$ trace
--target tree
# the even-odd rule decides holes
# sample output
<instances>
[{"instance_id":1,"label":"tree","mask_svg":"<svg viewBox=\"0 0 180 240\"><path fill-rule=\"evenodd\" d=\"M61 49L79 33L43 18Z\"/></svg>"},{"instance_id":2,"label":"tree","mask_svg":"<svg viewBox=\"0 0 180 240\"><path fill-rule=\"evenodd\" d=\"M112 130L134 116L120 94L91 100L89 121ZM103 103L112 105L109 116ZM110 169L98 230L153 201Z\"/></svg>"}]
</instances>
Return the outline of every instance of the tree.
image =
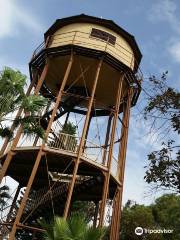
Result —
<instances>
[{"instance_id":1,"label":"tree","mask_svg":"<svg viewBox=\"0 0 180 240\"><path fill-rule=\"evenodd\" d=\"M122 240L127 240L125 239L131 240L135 240L144 239L144 235L140 236L136 235L135 233L135 229L138 227L140 227L148 229L154 229L155 227L155 223L151 207L146 207L148 206L141 205L134 203L129 202L129 204L126 204L122 212L121 228L120 235ZM163 240L162 236L161 234L153 235L148 234L145 239L151 240Z\"/></svg>"},{"instance_id":2,"label":"tree","mask_svg":"<svg viewBox=\"0 0 180 240\"><path fill-rule=\"evenodd\" d=\"M157 189L161 188L172 190L176 192L176 193L180 193L180 147L177 143L177 136L180 132L180 92L173 88L168 86L167 81L167 76L168 72L164 72L159 80L156 76L152 76L149 78L149 82L147 90L145 90L147 98L147 104L144 110L144 118L151 122L151 130L154 130L158 136L161 136L161 139L166 139L168 135L168 140L162 142L162 148L158 150L151 152L148 156L148 166L147 164L146 169L145 179L147 183L152 184Z\"/></svg>"},{"instance_id":3,"label":"tree","mask_svg":"<svg viewBox=\"0 0 180 240\"><path fill-rule=\"evenodd\" d=\"M50 224L40 222L42 226L46 231L44 238L44 239L51 240L93 240L99 240L103 237L104 233L104 229L102 228L92 228L94 227L88 225L84 217L80 215L72 215L67 221L63 218L59 217L55 217L54 222Z\"/></svg>"},{"instance_id":4,"label":"tree","mask_svg":"<svg viewBox=\"0 0 180 240\"><path fill-rule=\"evenodd\" d=\"M156 199L155 203L151 206L155 222L160 226L163 228L170 229L174 230L172 234L164 234L164 239L171 240L175 240L180 239L180 227L179 229L180 223L180 196L179 196L172 194L166 194Z\"/></svg>"},{"instance_id":5,"label":"tree","mask_svg":"<svg viewBox=\"0 0 180 240\"><path fill-rule=\"evenodd\" d=\"M13 122L16 128L22 123L23 129L25 134L36 134L40 137L43 138L44 131L40 125L40 121L39 120L40 114L47 102L45 98L41 96L29 95L31 96L26 96L24 90L26 82L26 76L19 71L14 70L6 66L0 73L0 103L1 101L0 110L0 137L7 137L12 138L14 133L10 129L8 126L8 122ZM21 106L26 114L15 119L14 118L15 113Z\"/></svg>"},{"instance_id":6,"label":"tree","mask_svg":"<svg viewBox=\"0 0 180 240\"><path fill-rule=\"evenodd\" d=\"M95 210L95 206L94 202L90 201L75 201L72 203L71 212L72 214L76 213L77 215L77 213L84 216L87 222L89 222L93 219Z\"/></svg>"},{"instance_id":7,"label":"tree","mask_svg":"<svg viewBox=\"0 0 180 240\"><path fill-rule=\"evenodd\" d=\"M125 239L132 240L146 239L159 240L175 240L180 239L180 228L179 230L180 222L180 196L172 194L165 194L155 200L155 203L148 206L140 205L131 201L128 201L122 211L121 230L120 235L122 240L127 240ZM173 230L173 233L162 233L144 234L141 236L137 236L135 233L135 227L140 227L153 230L153 229L158 230L160 229Z\"/></svg>"},{"instance_id":8,"label":"tree","mask_svg":"<svg viewBox=\"0 0 180 240\"><path fill-rule=\"evenodd\" d=\"M62 129L61 132L62 133L69 134L74 136L76 133L76 127L72 122L68 122L64 124Z\"/></svg>"}]
</instances>

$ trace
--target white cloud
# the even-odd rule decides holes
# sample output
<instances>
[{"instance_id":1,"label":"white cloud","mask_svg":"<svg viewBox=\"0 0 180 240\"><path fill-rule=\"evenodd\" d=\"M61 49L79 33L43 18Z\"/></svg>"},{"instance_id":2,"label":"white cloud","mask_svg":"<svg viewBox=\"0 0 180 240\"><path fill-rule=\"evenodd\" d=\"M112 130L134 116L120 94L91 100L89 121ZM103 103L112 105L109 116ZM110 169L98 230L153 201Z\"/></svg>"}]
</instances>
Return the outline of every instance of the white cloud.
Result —
<instances>
[{"instance_id":1,"label":"white cloud","mask_svg":"<svg viewBox=\"0 0 180 240\"><path fill-rule=\"evenodd\" d=\"M177 16L176 14L177 6L174 1L170 0L158 0L160 1L156 1L156 2L152 7L149 16L148 15L150 21L155 22L160 21L167 22L170 26L176 33L180 34L180 21Z\"/></svg>"},{"instance_id":2,"label":"white cloud","mask_svg":"<svg viewBox=\"0 0 180 240\"><path fill-rule=\"evenodd\" d=\"M29 74L29 72L28 65L24 64L21 64L16 61L17 62L14 62L9 58L5 56L1 56L0 59L0 70L1 70L6 66L10 67L14 69L19 70L24 74L28 76Z\"/></svg>"},{"instance_id":3,"label":"white cloud","mask_svg":"<svg viewBox=\"0 0 180 240\"><path fill-rule=\"evenodd\" d=\"M179 15L177 15L178 9L179 11L178 6L175 2L176 1L168 0L160 0L153 4L148 17L149 17L149 20L155 23L158 22L163 22L167 23L174 32L176 36L172 36L169 41L168 44L167 48L168 54L170 54L173 60L177 62L180 62L180 42L179 38L180 32L180 22Z\"/></svg>"},{"instance_id":4,"label":"white cloud","mask_svg":"<svg viewBox=\"0 0 180 240\"><path fill-rule=\"evenodd\" d=\"M27 11L24 7L20 6L16 0L0 0L0 38L2 38L16 35L20 29L20 27L24 27L37 32L38 30L42 29L42 27L40 23L38 23L37 19Z\"/></svg>"},{"instance_id":5,"label":"white cloud","mask_svg":"<svg viewBox=\"0 0 180 240\"><path fill-rule=\"evenodd\" d=\"M180 41L175 41L174 43L170 44L169 48L168 49L169 52L175 61L180 63Z\"/></svg>"}]
</instances>

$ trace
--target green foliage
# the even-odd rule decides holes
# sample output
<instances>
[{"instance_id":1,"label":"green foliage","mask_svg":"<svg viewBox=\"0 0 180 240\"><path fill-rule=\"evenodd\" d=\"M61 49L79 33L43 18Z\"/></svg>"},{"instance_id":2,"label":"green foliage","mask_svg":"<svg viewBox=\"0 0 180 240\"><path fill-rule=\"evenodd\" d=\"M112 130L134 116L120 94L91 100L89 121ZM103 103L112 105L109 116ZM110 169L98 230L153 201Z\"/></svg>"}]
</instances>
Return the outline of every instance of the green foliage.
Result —
<instances>
[{"instance_id":1,"label":"green foliage","mask_svg":"<svg viewBox=\"0 0 180 240\"><path fill-rule=\"evenodd\" d=\"M145 119L149 118L149 114L155 118L158 116L162 116L162 118L164 117L170 124L174 131L176 131L180 134L180 92L177 90L167 85L167 76L168 72L164 72L159 80L156 76L151 76L149 79L150 84L149 85L149 95L147 100L147 104L144 110L144 115Z\"/></svg>"},{"instance_id":2,"label":"green foliage","mask_svg":"<svg viewBox=\"0 0 180 240\"><path fill-rule=\"evenodd\" d=\"M3 137L13 138L13 132L11 132L9 127L5 125L7 121L13 121L17 128L21 123L24 130L24 134L30 135L35 134L42 138L44 137L44 130L41 128L39 119L41 112L43 108L47 103L47 101L44 97L40 96L33 96L35 95L26 96L24 91L26 80L26 76L19 71L14 70L6 66L0 73L0 103L1 101L0 110L0 136ZM17 118L15 121L12 116L8 119L8 114L14 114L21 106L26 114L25 116Z\"/></svg>"},{"instance_id":3,"label":"green foliage","mask_svg":"<svg viewBox=\"0 0 180 240\"><path fill-rule=\"evenodd\" d=\"M25 112L28 112L35 113L39 111L40 108L41 110L43 106L44 107L47 102L45 100L43 96L39 96L32 95L25 97L22 102L22 106Z\"/></svg>"},{"instance_id":4,"label":"green foliage","mask_svg":"<svg viewBox=\"0 0 180 240\"><path fill-rule=\"evenodd\" d=\"M175 231L174 232L170 238L168 235L164 235L164 239L170 240L171 239L175 240L176 239L180 239L180 227L179 229L180 223L180 196L178 196L171 194L167 194L161 197L156 200L154 205L152 205L152 209L154 218L157 223L161 226L168 229L172 229Z\"/></svg>"},{"instance_id":5,"label":"green foliage","mask_svg":"<svg viewBox=\"0 0 180 240\"><path fill-rule=\"evenodd\" d=\"M149 206L139 205L130 201L123 209L122 213L121 230L121 239L124 240L128 239L129 240L147 239L158 240L175 240L180 239L180 228L179 230L180 222L180 196L175 195L171 194L166 194L156 199L155 203ZM148 234L141 236L137 236L134 232L136 227L140 227L148 229L167 229L174 230L173 234Z\"/></svg>"},{"instance_id":6,"label":"green foliage","mask_svg":"<svg viewBox=\"0 0 180 240\"><path fill-rule=\"evenodd\" d=\"M151 152L148 156L149 165L145 168L149 169L146 172L145 179L147 183L154 183L156 184L156 188L163 188L163 187L168 189L173 190L178 193L180 193L180 173L179 169L180 165L180 151L178 151L174 156L172 153L172 147L173 141L169 141L167 146L164 142L163 144L163 148L157 151L155 151Z\"/></svg>"},{"instance_id":7,"label":"green foliage","mask_svg":"<svg viewBox=\"0 0 180 240\"><path fill-rule=\"evenodd\" d=\"M155 189L161 188L173 190L178 193L180 192L180 175L179 171L180 167L180 152L178 144L175 144L177 138L175 134L180 134L180 95L179 91L167 85L167 72L162 74L161 79L159 79L152 75L149 79L148 91L149 93L147 100L147 104L144 110L144 118L150 122L151 122L151 131L153 130L162 137L166 139L168 135L168 140L162 143L162 147L160 150L151 152L148 156L148 165L146 166L147 170L144 178L147 183L155 185Z\"/></svg>"},{"instance_id":8,"label":"green foliage","mask_svg":"<svg viewBox=\"0 0 180 240\"><path fill-rule=\"evenodd\" d=\"M104 234L104 229L102 228L97 228L95 229L88 225L85 219L82 215L72 215L67 221L63 218L59 217L55 217L54 222L49 224L42 222L40 223L41 225L46 231L44 238L44 239L49 240L99 240Z\"/></svg>"},{"instance_id":9,"label":"green foliage","mask_svg":"<svg viewBox=\"0 0 180 240\"><path fill-rule=\"evenodd\" d=\"M155 224L151 208L143 205L134 204L124 208L122 214L121 233L121 239L124 240L128 239L129 240L135 240L142 239L142 238L136 235L135 232L136 227L139 227L153 229L155 226ZM158 234L157 236L148 235L145 239L160 240L164 238L160 237L162 236Z\"/></svg>"},{"instance_id":10,"label":"green foliage","mask_svg":"<svg viewBox=\"0 0 180 240\"><path fill-rule=\"evenodd\" d=\"M73 123L69 122L68 122L65 124L64 125L61 132L64 133L72 135L75 135L76 133L76 127Z\"/></svg>"},{"instance_id":11,"label":"green foliage","mask_svg":"<svg viewBox=\"0 0 180 240\"><path fill-rule=\"evenodd\" d=\"M74 213L79 213L80 215L84 215L85 218L87 222L90 222L93 218L95 209L95 205L94 202L90 201L86 202L88 201L76 201L72 203L72 205L71 212Z\"/></svg>"},{"instance_id":12,"label":"green foliage","mask_svg":"<svg viewBox=\"0 0 180 240\"><path fill-rule=\"evenodd\" d=\"M17 71L12 70L11 68L5 67L3 71L0 72L0 103L1 101L0 110L0 121L2 121L2 118L8 114L16 110L19 106L21 103L21 99L24 98L24 91L23 89L25 85L26 80L26 76Z\"/></svg>"}]
</instances>

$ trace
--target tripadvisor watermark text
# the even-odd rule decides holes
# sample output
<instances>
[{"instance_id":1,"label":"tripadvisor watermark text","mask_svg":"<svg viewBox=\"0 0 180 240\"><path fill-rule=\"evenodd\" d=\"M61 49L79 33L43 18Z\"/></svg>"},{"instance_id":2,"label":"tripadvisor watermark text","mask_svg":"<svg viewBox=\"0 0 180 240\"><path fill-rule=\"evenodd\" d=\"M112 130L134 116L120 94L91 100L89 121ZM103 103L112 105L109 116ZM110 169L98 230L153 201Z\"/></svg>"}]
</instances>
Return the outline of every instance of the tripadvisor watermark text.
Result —
<instances>
[{"instance_id":1,"label":"tripadvisor watermark text","mask_svg":"<svg viewBox=\"0 0 180 240\"><path fill-rule=\"evenodd\" d=\"M151 234L172 234L174 230L170 229L164 229L166 228L162 229L149 229L140 227L136 227L135 232L136 235Z\"/></svg>"}]
</instances>

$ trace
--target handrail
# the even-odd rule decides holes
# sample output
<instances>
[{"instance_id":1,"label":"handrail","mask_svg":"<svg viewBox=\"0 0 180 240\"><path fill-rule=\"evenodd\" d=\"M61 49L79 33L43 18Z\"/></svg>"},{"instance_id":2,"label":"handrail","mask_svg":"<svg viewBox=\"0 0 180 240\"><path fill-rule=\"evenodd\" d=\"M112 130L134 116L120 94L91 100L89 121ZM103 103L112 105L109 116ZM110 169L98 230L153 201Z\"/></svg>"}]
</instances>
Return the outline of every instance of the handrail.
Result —
<instances>
[{"instance_id":1,"label":"handrail","mask_svg":"<svg viewBox=\"0 0 180 240\"><path fill-rule=\"evenodd\" d=\"M81 137L79 137L65 133L58 133L58 132L53 135L54 136L49 136L47 143L47 145L48 147L62 150L73 153L77 153ZM104 162L103 155L104 157L104 152L108 152L108 149L106 149L101 145L99 145L90 140L86 139L85 140L85 144L82 156L88 159L96 162L104 166L108 165L107 164L107 162L103 163ZM113 155L113 160L114 164L116 167L116 169L112 169L112 171L111 171L114 176L116 176L117 170L117 160Z\"/></svg>"}]
</instances>

